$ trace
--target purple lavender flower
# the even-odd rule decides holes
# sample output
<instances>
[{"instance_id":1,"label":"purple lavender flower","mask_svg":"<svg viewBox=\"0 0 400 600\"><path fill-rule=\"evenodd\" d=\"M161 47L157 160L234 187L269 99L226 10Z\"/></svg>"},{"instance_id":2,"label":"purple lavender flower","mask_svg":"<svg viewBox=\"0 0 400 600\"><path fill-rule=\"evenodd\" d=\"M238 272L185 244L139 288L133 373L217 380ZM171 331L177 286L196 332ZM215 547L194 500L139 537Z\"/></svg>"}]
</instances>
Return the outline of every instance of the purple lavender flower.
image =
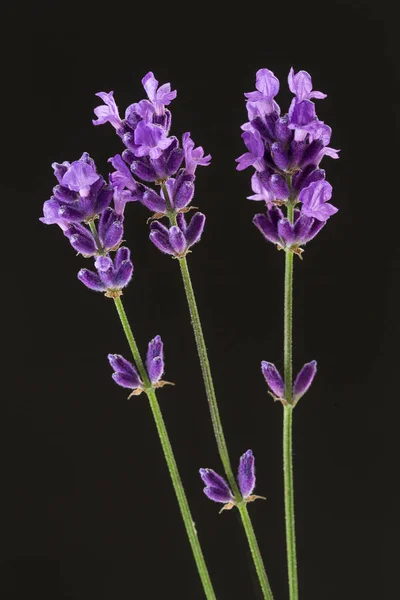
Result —
<instances>
[{"instance_id":1,"label":"purple lavender flower","mask_svg":"<svg viewBox=\"0 0 400 600\"><path fill-rule=\"evenodd\" d=\"M188 174L194 175L197 166L209 166L211 159L211 155L204 156L204 149L200 146L196 148L194 147L194 143L190 136L189 132L183 133L182 144L183 148L185 157L185 169Z\"/></svg>"},{"instance_id":2,"label":"purple lavender flower","mask_svg":"<svg viewBox=\"0 0 400 600\"><path fill-rule=\"evenodd\" d=\"M146 361L146 365L149 378L152 384L159 382L164 371L163 347L163 343L160 336L158 335L149 343L148 348Z\"/></svg>"},{"instance_id":3,"label":"purple lavender flower","mask_svg":"<svg viewBox=\"0 0 400 600\"><path fill-rule=\"evenodd\" d=\"M299 201L302 202L302 214L308 217L311 217L324 222L339 210L328 202L332 196L332 187L327 181L318 181L310 184L309 186L302 190L299 196Z\"/></svg>"},{"instance_id":4,"label":"purple lavender flower","mask_svg":"<svg viewBox=\"0 0 400 600\"><path fill-rule=\"evenodd\" d=\"M175 385L171 382L160 380L164 372L164 364L163 343L159 335L149 342L146 360L146 365L148 376L153 387L157 388L162 387L165 385Z\"/></svg>"},{"instance_id":5,"label":"purple lavender flower","mask_svg":"<svg viewBox=\"0 0 400 600\"><path fill-rule=\"evenodd\" d=\"M124 218L122 215L118 215L114 210L108 207L103 212L100 218L98 226L98 236L100 243L101 251L104 253L117 249L122 240L124 230L123 227L123 222Z\"/></svg>"},{"instance_id":6,"label":"purple lavender flower","mask_svg":"<svg viewBox=\"0 0 400 600\"><path fill-rule=\"evenodd\" d=\"M267 384L271 391L269 392L276 401L280 401L284 404L288 404L288 400L284 398L285 388L283 378L274 364L262 360L261 366L262 372ZM294 407L300 398L304 395L311 385L316 373L317 367L317 363L315 360L308 363L306 363L299 372L293 384L292 397L290 404Z\"/></svg>"},{"instance_id":7,"label":"purple lavender flower","mask_svg":"<svg viewBox=\"0 0 400 600\"><path fill-rule=\"evenodd\" d=\"M199 212L194 214L188 225L187 223L184 214L180 212L177 216L177 225L168 228L158 221L152 222L150 229L150 239L161 252L180 258L186 255L192 245L196 243L200 240L205 224L205 215Z\"/></svg>"},{"instance_id":8,"label":"purple lavender flower","mask_svg":"<svg viewBox=\"0 0 400 600\"><path fill-rule=\"evenodd\" d=\"M200 475L206 486L204 492L208 498L216 502L227 504L231 508L234 506L235 500L233 495L225 479L211 469L200 469Z\"/></svg>"},{"instance_id":9,"label":"purple lavender flower","mask_svg":"<svg viewBox=\"0 0 400 600\"><path fill-rule=\"evenodd\" d=\"M134 137L134 142L136 146L133 151L136 157L148 156L152 159L157 159L162 155L163 151L170 146L173 140L167 137L163 128L159 125L148 123L144 121L140 121L135 130Z\"/></svg>"},{"instance_id":10,"label":"purple lavender flower","mask_svg":"<svg viewBox=\"0 0 400 600\"><path fill-rule=\"evenodd\" d=\"M129 398L133 395L139 395L146 387L134 366L120 355L112 354L107 356L114 371L112 376L118 385L131 389L132 393ZM162 381L161 377L164 371L163 344L160 336L156 336L149 344L147 353L146 366L149 379L152 387L157 388L162 387L167 384L174 385L170 382Z\"/></svg>"},{"instance_id":11,"label":"purple lavender flower","mask_svg":"<svg viewBox=\"0 0 400 600\"><path fill-rule=\"evenodd\" d=\"M137 157L132 150L126 150L122 153L122 157L129 166L133 174L144 181L153 182L165 181L176 174L182 164L184 157L184 152L179 146L178 139L172 136L169 140L173 140L158 158L154 159L149 156Z\"/></svg>"},{"instance_id":12,"label":"purple lavender flower","mask_svg":"<svg viewBox=\"0 0 400 600\"><path fill-rule=\"evenodd\" d=\"M58 224L64 232L68 227L69 223L66 219L59 215L60 202L54 197L46 201L43 206L43 216L39 220L45 224Z\"/></svg>"},{"instance_id":13,"label":"purple lavender flower","mask_svg":"<svg viewBox=\"0 0 400 600\"><path fill-rule=\"evenodd\" d=\"M158 88L158 82L155 78L153 73L149 71L142 80L142 84L150 101L154 106L156 115L163 115L165 106L169 105L173 99L175 99L177 95L177 90L171 91L171 84L169 83L164 84Z\"/></svg>"},{"instance_id":14,"label":"purple lavender flower","mask_svg":"<svg viewBox=\"0 0 400 600\"><path fill-rule=\"evenodd\" d=\"M204 492L208 498L216 502L224 503L224 505L220 512L231 509L238 504L226 480L214 471L210 469L200 469L200 475L206 486ZM266 499L261 496L253 495L256 482L255 473L254 457L252 451L249 450L240 457L237 480L242 498L241 502L247 503L259 499Z\"/></svg>"},{"instance_id":15,"label":"purple lavender flower","mask_svg":"<svg viewBox=\"0 0 400 600\"><path fill-rule=\"evenodd\" d=\"M321 92L317 91L312 91L312 80L310 74L306 71L302 70L295 74L293 67L289 70L288 81L289 88L292 93L296 95L297 102L301 102L304 100L311 100L312 98L319 99L323 99L327 97L327 95Z\"/></svg>"},{"instance_id":16,"label":"purple lavender flower","mask_svg":"<svg viewBox=\"0 0 400 600\"><path fill-rule=\"evenodd\" d=\"M248 151L236 159L237 165L236 169L240 171L245 169L253 165L257 171L263 171L265 168L265 163L264 158L265 148L259 132L256 129L254 132L246 131L241 136L244 141Z\"/></svg>"},{"instance_id":17,"label":"purple lavender flower","mask_svg":"<svg viewBox=\"0 0 400 600\"><path fill-rule=\"evenodd\" d=\"M89 194L91 189L91 185L96 182L100 178L95 169L91 164L83 160L79 160L73 162L67 169L61 180L61 185L62 185L73 191L78 192L81 197L87 197Z\"/></svg>"},{"instance_id":18,"label":"purple lavender flower","mask_svg":"<svg viewBox=\"0 0 400 600\"><path fill-rule=\"evenodd\" d=\"M92 120L92 123L97 126L109 122L117 131L121 129L123 125L121 118L120 118L118 109L113 96L114 92L112 91L108 93L100 92L95 95L99 97L103 100L104 104L99 106L94 109L94 112L97 117L97 120Z\"/></svg>"},{"instance_id":19,"label":"purple lavender flower","mask_svg":"<svg viewBox=\"0 0 400 600\"><path fill-rule=\"evenodd\" d=\"M274 99L279 90L279 82L272 72L267 69L262 69L257 72L256 80L257 92L246 93L249 122L241 126L244 131L242 136L248 151L237 159L237 170L243 170L252 165L255 170L251 182L253 194L247 198L255 200L264 200L271 211L264 215L256 215L254 222L267 238L277 244L279 249L290 249L300 254L299 246L308 242L316 235L326 221L338 209L327 203L329 184L320 183L325 177L325 172L318 167L324 156L338 158L338 150L329 147L331 135L331 128L317 118L315 106L311 99L326 97L324 93L312 90L312 83L310 75L304 71L296 73L291 69L288 80L290 89L295 95L288 113L280 117L280 109ZM302 203L301 212L296 211L294 222L290 223L273 205L289 204L293 206ZM314 184L306 194L305 189Z\"/></svg>"},{"instance_id":20,"label":"purple lavender flower","mask_svg":"<svg viewBox=\"0 0 400 600\"><path fill-rule=\"evenodd\" d=\"M317 362L314 360L310 362L305 364L299 372L294 382L293 387L293 405L295 405L298 401L307 391L311 385L315 376L317 369Z\"/></svg>"},{"instance_id":21,"label":"purple lavender flower","mask_svg":"<svg viewBox=\"0 0 400 600\"><path fill-rule=\"evenodd\" d=\"M240 490L243 497L247 498L251 495L254 490L256 482L255 473L255 460L251 449L244 453L240 458L238 473L238 481Z\"/></svg>"},{"instance_id":22,"label":"purple lavender flower","mask_svg":"<svg viewBox=\"0 0 400 600\"><path fill-rule=\"evenodd\" d=\"M245 97L252 103L256 103L257 108L261 107L262 111L266 114L269 114L275 111L279 112L279 107L274 100L274 97L279 93L279 81L273 73L273 72L265 68L257 71L256 76L256 85L257 91L245 93Z\"/></svg>"},{"instance_id":23,"label":"purple lavender flower","mask_svg":"<svg viewBox=\"0 0 400 600\"><path fill-rule=\"evenodd\" d=\"M277 245L278 249L283 250L289 250L301 257L303 250L300 246L304 245L316 236L325 224L325 222L301 214L299 210L294 210L294 220L293 225L288 219L284 217L283 212L276 206L272 206L267 209L266 213L255 215L253 222L267 240Z\"/></svg>"},{"instance_id":24,"label":"purple lavender flower","mask_svg":"<svg viewBox=\"0 0 400 600\"><path fill-rule=\"evenodd\" d=\"M330 127L320 120L316 119L307 126L305 130L308 135L309 146L302 157L302 163L301 167L303 168L309 164L319 165L320 162L325 155L338 160L340 150L329 147L332 131ZM310 152L309 147L312 146L314 151L314 156L310 157ZM318 142L319 153L315 152L316 146L315 142Z\"/></svg>"},{"instance_id":25,"label":"purple lavender flower","mask_svg":"<svg viewBox=\"0 0 400 600\"><path fill-rule=\"evenodd\" d=\"M258 201L264 201L267 205L271 203L275 198L273 192L265 186L259 176L259 173L256 172L251 179L251 186L254 193L253 195L247 197L247 199Z\"/></svg>"},{"instance_id":26,"label":"purple lavender flower","mask_svg":"<svg viewBox=\"0 0 400 600\"><path fill-rule=\"evenodd\" d=\"M176 96L176 91L172 91L169 83L158 87L158 82L151 71L141 80L149 98L130 105L125 111L125 119L121 119L113 97L113 92L97 94L104 100L105 106L96 107L95 112L98 119L92 122L96 125L110 122L113 126L127 148L122 154L122 158L130 168L133 174L143 181L161 182L176 174L182 163L184 156L184 151L180 147L176 137L168 137L171 121L171 113L165 108ZM117 185L114 195L117 212L121 211L130 197L123 188ZM200 164L204 164L208 157L203 157L201 148L196 149L192 148L192 162L196 161ZM117 166L118 171L122 170Z\"/></svg>"},{"instance_id":27,"label":"purple lavender flower","mask_svg":"<svg viewBox=\"0 0 400 600\"><path fill-rule=\"evenodd\" d=\"M79 253L88 258L97 255L98 249L96 242L90 230L81 224L77 223L69 223L65 229L64 234L69 240L72 247Z\"/></svg>"},{"instance_id":28,"label":"purple lavender flower","mask_svg":"<svg viewBox=\"0 0 400 600\"><path fill-rule=\"evenodd\" d=\"M44 216L40 220L46 224L56 223L64 229L67 223L81 223L94 218L103 212L106 207L111 203L113 193L112 189L97 172L94 162L85 151L79 160L72 163L66 161L62 164L56 163L52 165L59 184L53 188L53 195L43 206Z\"/></svg>"},{"instance_id":29,"label":"purple lavender flower","mask_svg":"<svg viewBox=\"0 0 400 600\"><path fill-rule=\"evenodd\" d=\"M131 279L133 271L133 265L130 259L130 251L127 247L122 247L117 250L113 261L109 256L99 256L95 262L96 273L87 269L81 269L78 274L78 278L85 286L94 291L105 292L106 297L115 298L121 295L122 289L126 287Z\"/></svg>"},{"instance_id":30,"label":"purple lavender flower","mask_svg":"<svg viewBox=\"0 0 400 600\"><path fill-rule=\"evenodd\" d=\"M103 212L100 218L98 228L96 239L90 229L82 224L78 223L69 223L63 228L64 234L69 240L73 248L87 258L93 256L106 255L109 251L117 249L122 240L123 232L123 216L117 215L114 210L108 207Z\"/></svg>"},{"instance_id":31,"label":"purple lavender flower","mask_svg":"<svg viewBox=\"0 0 400 600\"><path fill-rule=\"evenodd\" d=\"M284 394L284 383L283 379L281 375L277 369L274 364L262 360L261 366L264 377L269 387L274 395L279 398L282 398Z\"/></svg>"},{"instance_id":32,"label":"purple lavender flower","mask_svg":"<svg viewBox=\"0 0 400 600\"><path fill-rule=\"evenodd\" d=\"M108 160L116 170L110 174L110 181L114 191L113 194L114 207L116 214L123 215L126 203L138 200L143 196L144 186L135 181L130 170L119 154L118 154Z\"/></svg>"},{"instance_id":33,"label":"purple lavender flower","mask_svg":"<svg viewBox=\"0 0 400 600\"><path fill-rule=\"evenodd\" d=\"M114 372L112 376L114 380L119 386L133 390L129 398L133 395L138 395L144 390L144 385L135 367L130 362L120 355L116 354L109 354L108 357L109 362Z\"/></svg>"},{"instance_id":34,"label":"purple lavender flower","mask_svg":"<svg viewBox=\"0 0 400 600\"><path fill-rule=\"evenodd\" d=\"M317 120L316 115L315 107L314 103L308 100L304 100L301 102L296 102L294 98L292 107L290 110L289 115L290 119L289 128L295 130L295 135L294 139L297 141L303 141L306 137L309 130L313 127L316 120Z\"/></svg>"}]
</instances>

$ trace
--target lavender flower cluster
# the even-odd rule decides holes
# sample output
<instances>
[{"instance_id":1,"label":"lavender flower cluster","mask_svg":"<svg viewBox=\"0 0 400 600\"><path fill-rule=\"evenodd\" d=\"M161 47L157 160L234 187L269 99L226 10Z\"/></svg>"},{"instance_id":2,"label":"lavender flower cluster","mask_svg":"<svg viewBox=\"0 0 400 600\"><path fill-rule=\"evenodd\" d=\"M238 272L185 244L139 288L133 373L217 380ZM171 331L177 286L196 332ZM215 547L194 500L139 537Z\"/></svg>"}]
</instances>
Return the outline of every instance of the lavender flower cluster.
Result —
<instances>
[{"instance_id":1,"label":"lavender flower cluster","mask_svg":"<svg viewBox=\"0 0 400 600\"><path fill-rule=\"evenodd\" d=\"M122 387L133 390L128 399L133 395L137 396L142 393L146 388L146 384L141 378L136 368L121 355L113 354L109 354L108 359L113 371L112 377L116 383ZM157 388L162 387L167 384L174 385L170 382L161 380L161 377L164 372L164 366L163 343L159 335L149 342L146 358L146 367L149 380L152 387Z\"/></svg>"},{"instance_id":2,"label":"lavender flower cluster","mask_svg":"<svg viewBox=\"0 0 400 600\"><path fill-rule=\"evenodd\" d=\"M126 149L108 160L114 169L107 182L98 172L94 162L86 151L78 161L52 164L58 183L53 189L53 195L44 203L42 223L57 224L76 252L87 258L94 259L94 270L81 269L77 277L89 289L104 293L107 297L118 299L132 278L133 268L129 248L122 246L124 230L124 213L127 202L139 202L151 211L150 240L160 251L178 259L183 258L200 239L205 225L205 215L197 211L187 220L195 190L196 168L210 165L211 155L205 155L202 147L196 147L188 132L183 135L181 146L177 137L170 135L171 113L168 107L177 94L168 83L160 86L151 71L141 80L147 97L129 106L121 118L112 92L96 94L105 103L95 108L94 126L111 123ZM304 71L289 73L289 88L295 95L287 114L280 116L280 109L274 98L279 90L279 81L269 69L260 69L256 77L257 91L246 94L249 121L242 126L242 136L248 151L237 159L239 171L251 166L256 170L251 179L253 194L249 199L266 202L266 212L255 216L254 223L268 240L276 244L278 248L301 255L303 245L312 239L337 210L329 201L333 191L319 165L325 155L338 159L338 151L329 147L331 128L317 118L312 98L324 98L325 94L312 90L311 76ZM138 395L149 386L156 388L167 384L161 378L164 371L163 344L159 335L149 343L146 364L148 381L143 381L134 365L120 355L110 353L108 357L116 384L132 390L131 395ZM200 469L201 476L206 486L204 491L211 500L224 503L224 509L232 508L237 502L226 480L212 470ZM250 449L240 459L238 482L243 503L260 497L253 495L255 483L254 458ZM314 360L302 368L293 386L293 406L308 389L316 372L316 364ZM285 402L283 379L273 364L262 362L262 371L275 399ZM282 207L295 208L291 218L283 216ZM168 227L159 220L168 217Z\"/></svg>"},{"instance_id":3,"label":"lavender flower cluster","mask_svg":"<svg viewBox=\"0 0 400 600\"><path fill-rule=\"evenodd\" d=\"M198 165L209 166L211 158L210 154L205 157L203 147L196 147L188 132L182 135L182 148L177 138L169 135L171 123L171 113L167 107L177 95L177 91L172 91L169 82L160 86L151 71L143 78L142 83L148 98L129 106L125 113L125 119L121 119L112 92L97 94L105 104L94 109L97 119L92 122L99 125L109 122L115 129L126 147L121 156L117 154L109 160L116 170L110 176L110 182L114 189L114 201L117 213L122 214L126 203L130 201L138 201L154 213L150 230L150 239L160 251L178 258L185 256L191 247L200 240L205 225L205 215L196 212L188 223L185 214L191 209L190 204L194 195L195 172ZM136 181L133 175L144 182L151 182L161 186L159 192L143 183ZM173 222L170 228L157 220L166 216L171 217Z\"/></svg>"},{"instance_id":4,"label":"lavender flower cluster","mask_svg":"<svg viewBox=\"0 0 400 600\"><path fill-rule=\"evenodd\" d=\"M206 486L203 491L208 498L216 502L223 503L224 505L220 512L232 509L237 503L234 495L225 479L211 469L200 469L200 474L202 479ZM250 449L240 457L237 479L243 503L252 502L257 499L267 499L262 496L252 495L256 484L255 469L255 460L252 451Z\"/></svg>"},{"instance_id":5,"label":"lavender flower cluster","mask_svg":"<svg viewBox=\"0 0 400 600\"><path fill-rule=\"evenodd\" d=\"M277 245L278 249L289 250L300 256L303 251L301 247L315 237L329 219L338 209L328 202L332 195L332 187L325 179L325 171L319 167L324 155L337 159L339 151L329 147L331 128L317 117L313 99L322 99L327 96L321 92L312 90L311 76L305 71L294 72L293 68L289 71L288 82L290 90L294 95L288 113L281 116L281 110L275 99L279 91L279 81L269 69L260 69L256 75L256 91L245 94L249 121L244 124L242 137L248 151L237 159L237 170L243 170L251 166L255 169L251 182L253 193L248 199L266 202L266 212L254 216L254 223L267 240ZM286 206L296 207L292 219L285 217L281 207Z\"/></svg>"},{"instance_id":6,"label":"lavender flower cluster","mask_svg":"<svg viewBox=\"0 0 400 600\"><path fill-rule=\"evenodd\" d=\"M53 189L53 196L44 203L43 211L44 215L40 220L46 224L58 224L75 250L87 258L95 257L95 272L87 269L80 270L77 277L90 289L103 292L109 297L118 297L131 279L133 271L129 248L121 247L123 235L123 215L110 207L114 192L113 187L98 174L95 164L88 154L84 153L78 161L58 163L52 165L58 184ZM114 258L111 258L111 252L115 252ZM97 229L95 223L98 219Z\"/></svg>"},{"instance_id":7,"label":"lavender flower cluster","mask_svg":"<svg viewBox=\"0 0 400 600\"><path fill-rule=\"evenodd\" d=\"M316 236L330 217L339 210L329 202L332 196L332 186L325 180L325 171L319 167L324 155L337 159L339 151L330 147L331 128L317 117L314 99L324 99L326 94L313 90L311 76L305 71L294 72L291 67L288 78L289 89L294 95L287 114L281 115L281 110L275 99L281 83L269 69L260 69L256 75L256 91L245 94L249 121L242 125L242 137L248 151L237 159L237 170L241 171L251 166L256 170L251 179L253 194L247 199L265 202L266 212L255 215L253 222L267 240L275 244L278 249L296 254L301 258L304 245ZM283 378L274 364L262 360L262 371L273 398L285 404L289 403L294 407L310 386L316 374L317 364L314 360L304 365L295 379L289 400L285 398L285 387ZM287 211L286 217L283 211L285 207Z\"/></svg>"},{"instance_id":8,"label":"lavender flower cluster","mask_svg":"<svg viewBox=\"0 0 400 600\"><path fill-rule=\"evenodd\" d=\"M196 147L188 132L182 136L182 149L176 136L169 136L171 113L166 107L176 96L169 83L160 86L151 71L141 80L148 97L126 108L125 119L121 120L112 92L96 94L106 103L94 109L97 119L92 122L99 125L109 122L115 129L126 147L124 152L109 159L115 171L111 173L107 183L98 173L94 162L86 152L79 160L73 162L53 163L53 169L59 184L53 188L53 196L44 204L42 223L59 225L75 250L86 258L95 257L95 272L84 268L77 276L89 289L105 292L108 297L117 297L130 281L133 271L128 249L122 246L124 213L126 202L138 201L154 213L152 219L175 215L175 224L168 228L159 221L152 222L150 230L150 238L154 245L163 252L178 258L184 256L195 243L199 241L204 228L205 216L197 211L188 223L184 214L190 210L189 206L194 194L195 171L198 165L210 165L211 155L204 156L202 147ZM159 192L145 185L143 181L161 185ZM109 255L115 251L114 259ZM133 175L142 180L137 182Z\"/></svg>"}]
</instances>

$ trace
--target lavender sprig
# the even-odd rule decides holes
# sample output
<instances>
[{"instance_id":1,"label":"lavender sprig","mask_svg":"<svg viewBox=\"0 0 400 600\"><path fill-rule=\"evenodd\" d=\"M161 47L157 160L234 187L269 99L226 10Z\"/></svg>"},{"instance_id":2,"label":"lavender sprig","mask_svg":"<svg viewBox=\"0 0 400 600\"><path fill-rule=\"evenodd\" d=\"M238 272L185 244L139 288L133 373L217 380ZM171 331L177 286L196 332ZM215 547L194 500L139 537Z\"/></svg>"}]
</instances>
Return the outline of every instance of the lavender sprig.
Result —
<instances>
[{"instance_id":1,"label":"lavender sprig","mask_svg":"<svg viewBox=\"0 0 400 600\"><path fill-rule=\"evenodd\" d=\"M269 69L260 69L256 75L256 91L245 94L249 121L242 126L243 132L242 137L248 151L237 159L237 170L243 170L252 165L255 170L251 180L253 195L247 198L265 202L266 212L255 215L253 222L266 239L285 252L284 321L284 378L272 363L262 361L262 371L274 398L282 403L284 411L283 434L284 488L287 556L290 600L298 600L298 585L295 528L292 445L292 426L293 410L302 395L309 389L316 372L316 361L305 364L293 382L292 370L293 272L293 262L295 254L302 258L303 246L314 238L338 209L329 202L332 195L332 187L325 179L325 171L318 166L325 155L337 159L339 151L329 147L331 128L317 118L315 104L310 100L326 98L324 93L312 90L311 76L305 71L294 72L293 68L289 71L288 84L294 96L287 114L281 116L280 108L274 99L279 90L279 81ZM286 217L282 210L286 208Z\"/></svg>"},{"instance_id":2,"label":"lavender sprig","mask_svg":"<svg viewBox=\"0 0 400 600\"><path fill-rule=\"evenodd\" d=\"M106 297L113 299L134 360L134 365L120 355L109 355L109 361L114 371L113 379L119 385L130 389L135 397L143 392L147 395L188 537L207 600L217 600L215 595L195 527L156 394L156 389L170 383L161 379L164 369L163 344L159 335L149 343L145 368L121 299L122 291L130 282L133 271L129 248L120 247L123 234L123 213L126 203L132 200L131 189L125 190L118 185L108 186L97 172L93 160L85 152L78 161L52 164L59 183L53 190L53 197L44 204L44 215L40 220L46 224L58 224L74 249L87 258L94 257L96 271L81 268L77 277L88 289L104 293ZM107 115L114 125L119 126L117 112L113 106L112 94L103 97L109 104L110 111ZM104 110L97 112L99 119L106 117ZM108 207L113 197L115 209ZM99 216L98 228L95 221ZM112 258L110 252L116 252Z\"/></svg>"}]
</instances>

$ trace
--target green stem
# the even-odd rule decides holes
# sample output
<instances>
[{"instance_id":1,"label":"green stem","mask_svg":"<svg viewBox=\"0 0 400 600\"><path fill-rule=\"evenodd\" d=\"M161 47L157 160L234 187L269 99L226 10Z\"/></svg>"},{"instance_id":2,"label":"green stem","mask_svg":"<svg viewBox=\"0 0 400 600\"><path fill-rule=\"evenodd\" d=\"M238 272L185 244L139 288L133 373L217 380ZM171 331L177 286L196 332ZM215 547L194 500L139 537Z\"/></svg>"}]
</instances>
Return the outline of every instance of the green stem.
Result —
<instances>
[{"instance_id":1,"label":"green stem","mask_svg":"<svg viewBox=\"0 0 400 600\"><path fill-rule=\"evenodd\" d=\"M285 509L286 540L287 550L288 575L289 585L290 600L298 600L299 595L298 590L297 565L296 550L295 525L293 476L292 455L292 421L293 407L287 404L284 408L283 435L283 449L284 471L284 487Z\"/></svg>"},{"instance_id":2,"label":"green stem","mask_svg":"<svg viewBox=\"0 0 400 600\"><path fill-rule=\"evenodd\" d=\"M298 589L297 562L296 551L295 524L294 499L293 470L292 433L292 417L293 413L292 396L293 377L292 372L292 350L293 292L293 265L294 253L286 250L285 267L284 310L284 366L285 398L288 404L284 406L283 439L284 483L285 518L287 556L290 600L299 600ZM288 206L288 218L293 223L294 207L290 202Z\"/></svg>"},{"instance_id":3,"label":"green stem","mask_svg":"<svg viewBox=\"0 0 400 600\"><path fill-rule=\"evenodd\" d=\"M223 429L218 407L206 346L200 319L187 262L186 257L178 259L187 299L201 367L202 372L211 415L212 423L217 443L218 449L225 472L232 490L238 501L242 499L233 472L224 435Z\"/></svg>"},{"instance_id":4,"label":"green stem","mask_svg":"<svg viewBox=\"0 0 400 600\"><path fill-rule=\"evenodd\" d=\"M93 220L88 221L89 227L94 238L99 253L103 254L103 252L98 234L96 226Z\"/></svg>"},{"instance_id":5,"label":"green stem","mask_svg":"<svg viewBox=\"0 0 400 600\"><path fill-rule=\"evenodd\" d=\"M273 595L265 569L252 523L248 511L246 503L239 506L239 509L241 517L248 541L253 560L264 597L264 598L273 600Z\"/></svg>"},{"instance_id":6,"label":"green stem","mask_svg":"<svg viewBox=\"0 0 400 600\"><path fill-rule=\"evenodd\" d=\"M181 513L197 567L203 586L206 598L209 600L216 600L216 598L205 561L194 524L184 489L179 473L165 424L157 398L155 390L152 387L142 360L120 297L114 299L115 305L123 327L135 363L141 377L146 387L145 391L148 397L150 406L154 419L175 492Z\"/></svg>"}]
</instances>

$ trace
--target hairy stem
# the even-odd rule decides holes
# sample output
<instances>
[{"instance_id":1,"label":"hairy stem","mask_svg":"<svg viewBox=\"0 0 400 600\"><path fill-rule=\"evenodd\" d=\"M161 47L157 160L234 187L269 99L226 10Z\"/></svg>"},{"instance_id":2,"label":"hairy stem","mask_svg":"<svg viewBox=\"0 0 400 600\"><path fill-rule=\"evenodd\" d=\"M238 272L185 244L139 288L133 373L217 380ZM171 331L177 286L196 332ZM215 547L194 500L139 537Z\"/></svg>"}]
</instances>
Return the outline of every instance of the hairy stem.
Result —
<instances>
[{"instance_id":1,"label":"hairy stem","mask_svg":"<svg viewBox=\"0 0 400 600\"><path fill-rule=\"evenodd\" d=\"M165 458L172 481L187 534L192 550L200 578L202 582L205 595L208 600L216 600L216 598L208 571L194 524L182 482L179 473L165 424L157 398L155 390L151 387L151 383L144 365L130 326L127 316L122 303L121 298L115 298L114 301L119 316L135 363L143 382L145 383L145 389L156 426Z\"/></svg>"},{"instance_id":2,"label":"hairy stem","mask_svg":"<svg viewBox=\"0 0 400 600\"><path fill-rule=\"evenodd\" d=\"M180 268L188 304L198 353L211 415L212 423L220 457L223 464L226 475L232 490L237 500L240 501L241 497L231 465L220 416L214 387L211 372L205 341L190 275L186 258L179 259Z\"/></svg>"},{"instance_id":3,"label":"hairy stem","mask_svg":"<svg viewBox=\"0 0 400 600\"><path fill-rule=\"evenodd\" d=\"M248 511L246 504L241 504L239 509L243 525L245 530L253 560L263 593L265 599L269 599L273 600L273 595L265 569L252 523Z\"/></svg>"},{"instance_id":4,"label":"hairy stem","mask_svg":"<svg viewBox=\"0 0 400 600\"><path fill-rule=\"evenodd\" d=\"M292 347L293 337L292 332L293 310L293 267L294 253L286 250L285 264L284 307L284 368L285 398L288 404L284 406L283 435L284 488L286 541L290 600L298 600L298 583L297 568L294 501L293 468L292 433L292 418L293 414L292 397L293 376L292 371ZM293 223L294 211L293 205L291 202L288 206L288 218Z\"/></svg>"}]
</instances>

